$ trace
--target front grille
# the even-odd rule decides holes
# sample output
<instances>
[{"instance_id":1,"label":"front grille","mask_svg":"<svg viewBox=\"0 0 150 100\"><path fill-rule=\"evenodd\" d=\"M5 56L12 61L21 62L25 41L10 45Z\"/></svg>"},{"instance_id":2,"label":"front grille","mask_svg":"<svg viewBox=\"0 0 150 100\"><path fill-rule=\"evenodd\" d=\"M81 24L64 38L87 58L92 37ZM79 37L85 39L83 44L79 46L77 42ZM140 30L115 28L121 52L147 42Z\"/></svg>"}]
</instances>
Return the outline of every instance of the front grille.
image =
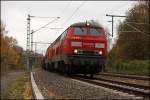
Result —
<instances>
[{"instance_id":1,"label":"front grille","mask_svg":"<svg viewBox=\"0 0 150 100\"><path fill-rule=\"evenodd\" d=\"M97 51L85 50L78 50L78 54L91 55L98 55L98 52Z\"/></svg>"}]
</instances>

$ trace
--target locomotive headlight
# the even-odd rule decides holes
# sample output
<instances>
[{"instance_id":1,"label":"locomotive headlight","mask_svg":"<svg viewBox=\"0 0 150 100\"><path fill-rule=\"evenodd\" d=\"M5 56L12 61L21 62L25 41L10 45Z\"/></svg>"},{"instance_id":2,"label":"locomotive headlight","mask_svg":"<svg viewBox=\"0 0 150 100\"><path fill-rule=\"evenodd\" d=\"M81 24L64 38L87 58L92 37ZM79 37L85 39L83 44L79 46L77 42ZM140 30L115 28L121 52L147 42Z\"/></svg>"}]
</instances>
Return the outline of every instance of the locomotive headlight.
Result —
<instances>
[{"instance_id":1,"label":"locomotive headlight","mask_svg":"<svg viewBox=\"0 0 150 100\"><path fill-rule=\"evenodd\" d=\"M74 49L74 53L78 53L78 50L76 49Z\"/></svg>"},{"instance_id":2,"label":"locomotive headlight","mask_svg":"<svg viewBox=\"0 0 150 100\"><path fill-rule=\"evenodd\" d=\"M91 23L87 23L87 26L91 25L89 24Z\"/></svg>"},{"instance_id":3,"label":"locomotive headlight","mask_svg":"<svg viewBox=\"0 0 150 100\"><path fill-rule=\"evenodd\" d=\"M99 51L99 55L102 55L104 53L101 51Z\"/></svg>"},{"instance_id":4,"label":"locomotive headlight","mask_svg":"<svg viewBox=\"0 0 150 100\"><path fill-rule=\"evenodd\" d=\"M77 42L73 41L72 43L71 41L71 46L77 47L81 47L82 46L82 42Z\"/></svg>"},{"instance_id":5,"label":"locomotive headlight","mask_svg":"<svg viewBox=\"0 0 150 100\"><path fill-rule=\"evenodd\" d=\"M105 44L103 43L95 43L95 48L105 48Z\"/></svg>"}]
</instances>

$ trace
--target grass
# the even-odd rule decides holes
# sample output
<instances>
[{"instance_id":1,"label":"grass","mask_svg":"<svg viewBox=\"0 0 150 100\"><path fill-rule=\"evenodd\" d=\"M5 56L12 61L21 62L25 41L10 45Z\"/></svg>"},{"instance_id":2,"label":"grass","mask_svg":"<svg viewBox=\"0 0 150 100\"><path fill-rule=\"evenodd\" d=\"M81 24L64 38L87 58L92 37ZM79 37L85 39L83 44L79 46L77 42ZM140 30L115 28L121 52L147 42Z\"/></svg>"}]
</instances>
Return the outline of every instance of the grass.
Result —
<instances>
[{"instance_id":1,"label":"grass","mask_svg":"<svg viewBox=\"0 0 150 100\"><path fill-rule=\"evenodd\" d=\"M28 73L24 73L26 74L24 75L16 80L17 81L12 82L10 86L9 85L8 95L8 99L33 99L32 89L30 81L30 75Z\"/></svg>"}]
</instances>

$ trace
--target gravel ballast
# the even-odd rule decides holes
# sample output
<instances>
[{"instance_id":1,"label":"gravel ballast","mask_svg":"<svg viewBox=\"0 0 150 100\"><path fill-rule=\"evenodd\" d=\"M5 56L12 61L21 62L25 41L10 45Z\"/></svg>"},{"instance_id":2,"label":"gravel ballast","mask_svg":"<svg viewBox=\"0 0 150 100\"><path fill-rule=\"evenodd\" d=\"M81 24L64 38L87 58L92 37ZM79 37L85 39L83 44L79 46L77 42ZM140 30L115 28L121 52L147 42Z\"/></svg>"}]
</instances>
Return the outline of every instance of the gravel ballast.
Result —
<instances>
[{"instance_id":1,"label":"gravel ballast","mask_svg":"<svg viewBox=\"0 0 150 100\"><path fill-rule=\"evenodd\" d=\"M72 79L68 77L65 77L56 73L54 73L42 70L43 69L40 69L33 71L34 78L37 85L40 90L45 98L48 99L138 99L136 96L135 98L135 96L113 90L98 86L92 85L87 83ZM140 99L142 99L143 98L139 98Z\"/></svg>"}]
</instances>

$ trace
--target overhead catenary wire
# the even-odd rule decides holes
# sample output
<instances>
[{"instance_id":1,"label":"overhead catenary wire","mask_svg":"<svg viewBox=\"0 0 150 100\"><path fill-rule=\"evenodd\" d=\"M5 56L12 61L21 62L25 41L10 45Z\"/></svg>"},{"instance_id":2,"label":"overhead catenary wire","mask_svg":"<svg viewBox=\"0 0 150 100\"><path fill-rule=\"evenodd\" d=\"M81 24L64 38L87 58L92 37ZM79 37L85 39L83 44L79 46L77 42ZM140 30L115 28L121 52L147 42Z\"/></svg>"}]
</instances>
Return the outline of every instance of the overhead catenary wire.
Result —
<instances>
[{"instance_id":1,"label":"overhead catenary wire","mask_svg":"<svg viewBox=\"0 0 150 100\"><path fill-rule=\"evenodd\" d=\"M67 5L66 5L58 16L59 16L63 17L61 16L71 4L72 0L70 2L69 1ZM57 29L56 34L58 30L59 33L59 30L57 28L56 31ZM53 26L56 28L57 25ZM63 28L62 27L62 29L63 29Z\"/></svg>"},{"instance_id":2,"label":"overhead catenary wire","mask_svg":"<svg viewBox=\"0 0 150 100\"><path fill-rule=\"evenodd\" d=\"M41 44L51 44L53 43L43 42L33 42L31 43L38 44L36 43Z\"/></svg>"},{"instance_id":3,"label":"overhead catenary wire","mask_svg":"<svg viewBox=\"0 0 150 100\"><path fill-rule=\"evenodd\" d=\"M33 49L33 33L34 33L42 29L55 21L61 17L56 17L55 19L49 22L43 26L34 31L32 30L31 34L30 32L31 36L31 52ZM34 17L36 16L32 16L30 17Z\"/></svg>"},{"instance_id":4,"label":"overhead catenary wire","mask_svg":"<svg viewBox=\"0 0 150 100\"><path fill-rule=\"evenodd\" d=\"M128 2L123 5L120 5L116 7L115 5L116 8L112 7L114 8L110 8L115 10L113 10L108 12L108 13L112 13L111 14L121 9L129 4L131 2ZM104 14L101 18L105 17L105 14L103 13L101 14L99 14L99 16L103 14Z\"/></svg>"},{"instance_id":5,"label":"overhead catenary wire","mask_svg":"<svg viewBox=\"0 0 150 100\"><path fill-rule=\"evenodd\" d=\"M120 6L115 9L117 10L113 10L111 13L110 11L111 14L127 6L127 5L130 6L128 5L132 3L128 2L126 3L122 6L121 4Z\"/></svg>"},{"instance_id":6,"label":"overhead catenary wire","mask_svg":"<svg viewBox=\"0 0 150 100\"><path fill-rule=\"evenodd\" d=\"M119 32L123 32L125 33L132 32L130 33L135 32L139 32L137 31L117 31Z\"/></svg>"},{"instance_id":7,"label":"overhead catenary wire","mask_svg":"<svg viewBox=\"0 0 150 100\"><path fill-rule=\"evenodd\" d=\"M135 27L128 23L124 22L125 24L137 31L141 33L147 37L150 38L150 36L147 34L143 32Z\"/></svg>"},{"instance_id":8,"label":"overhead catenary wire","mask_svg":"<svg viewBox=\"0 0 150 100\"><path fill-rule=\"evenodd\" d=\"M124 6L121 6L122 7L116 10L114 10L113 12L110 12L110 13L114 13L115 11L117 11L128 5L129 5L128 1ZM134 24L144 24L144 23L134 23ZM125 16L121 16L126 18ZM146 23L145 24L146 24Z\"/></svg>"},{"instance_id":9,"label":"overhead catenary wire","mask_svg":"<svg viewBox=\"0 0 150 100\"><path fill-rule=\"evenodd\" d=\"M64 12L71 4L72 0L70 0L70 1L64 8L59 15L60 17Z\"/></svg>"},{"instance_id":10,"label":"overhead catenary wire","mask_svg":"<svg viewBox=\"0 0 150 100\"><path fill-rule=\"evenodd\" d=\"M74 15L85 3L85 1L83 1L75 10L71 15L71 17L70 15L67 19L61 26L64 26Z\"/></svg>"},{"instance_id":11,"label":"overhead catenary wire","mask_svg":"<svg viewBox=\"0 0 150 100\"><path fill-rule=\"evenodd\" d=\"M58 18L56 17L47 17L35 16L31 16L29 17L40 18L44 18L48 19L51 18L49 19L54 18Z\"/></svg>"},{"instance_id":12,"label":"overhead catenary wire","mask_svg":"<svg viewBox=\"0 0 150 100\"><path fill-rule=\"evenodd\" d=\"M52 29L58 29L56 30L60 29L64 29L62 28L51 27L45 27L43 28Z\"/></svg>"},{"instance_id":13,"label":"overhead catenary wire","mask_svg":"<svg viewBox=\"0 0 150 100\"><path fill-rule=\"evenodd\" d=\"M116 10L110 11L108 12L111 13L111 14L115 12L116 11L120 10L121 9L129 4L129 2L125 3L124 5L120 5L115 8L113 8L115 7L111 8ZM104 19L103 18L105 15L100 18ZM101 13L100 15L102 15ZM114 38L113 36L112 38Z\"/></svg>"},{"instance_id":14,"label":"overhead catenary wire","mask_svg":"<svg viewBox=\"0 0 150 100\"><path fill-rule=\"evenodd\" d=\"M57 18L49 22L45 25L36 30L31 33L32 34L38 31L47 26L53 22L59 19L61 17L57 17Z\"/></svg>"},{"instance_id":15,"label":"overhead catenary wire","mask_svg":"<svg viewBox=\"0 0 150 100\"><path fill-rule=\"evenodd\" d=\"M146 25L150 25L149 23L139 22L125 22L127 23L131 24L129 23L141 25L145 24Z\"/></svg>"},{"instance_id":16,"label":"overhead catenary wire","mask_svg":"<svg viewBox=\"0 0 150 100\"><path fill-rule=\"evenodd\" d=\"M83 5L85 2L84 0L76 9L71 15L71 17L70 15L66 21L65 19L65 22L60 25L60 27L64 26L73 16ZM65 10L65 9L69 7L71 5L71 1L68 5L68 7L64 8L64 12ZM63 11L62 10L62 12L63 12Z\"/></svg>"}]
</instances>

